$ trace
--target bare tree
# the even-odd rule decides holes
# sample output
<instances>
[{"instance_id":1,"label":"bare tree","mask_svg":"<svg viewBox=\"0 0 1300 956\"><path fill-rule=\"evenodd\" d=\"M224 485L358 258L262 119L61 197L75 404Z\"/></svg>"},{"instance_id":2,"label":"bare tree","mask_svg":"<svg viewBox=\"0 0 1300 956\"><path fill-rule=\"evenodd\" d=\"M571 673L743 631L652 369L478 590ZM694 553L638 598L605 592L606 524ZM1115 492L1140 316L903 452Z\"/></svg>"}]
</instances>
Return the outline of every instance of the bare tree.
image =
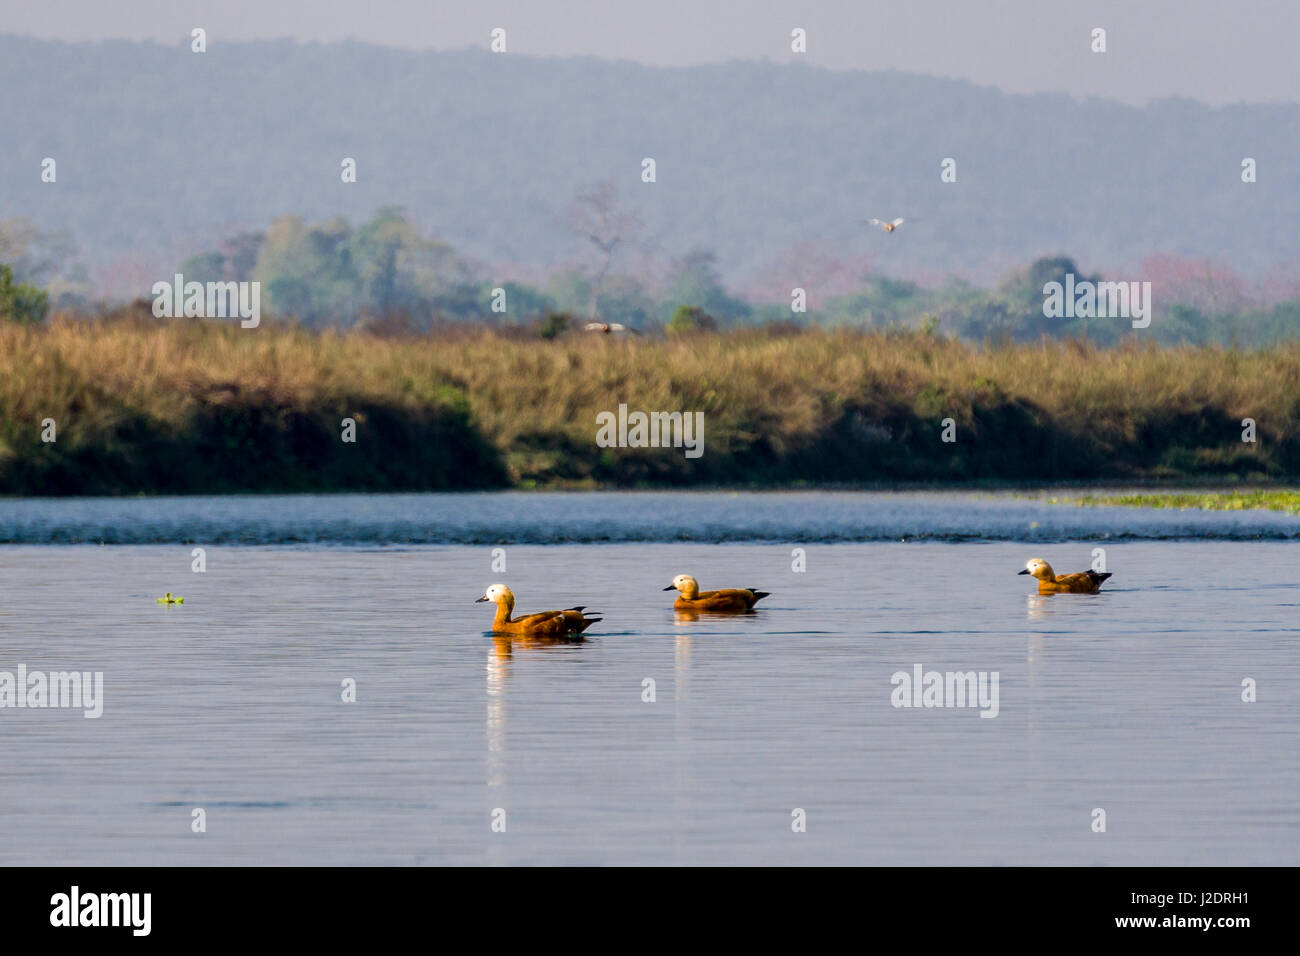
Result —
<instances>
[{"instance_id":1,"label":"bare tree","mask_svg":"<svg viewBox=\"0 0 1300 956\"><path fill-rule=\"evenodd\" d=\"M47 232L40 229L30 220L24 218L0 219L0 261L11 266L17 280L43 286L61 274L75 255L75 245L67 232Z\"/></svg>"},{"instance_id":2,"label":"bare tree","mask_svg":"<svg viewBox=\"0 0 1300 956\"><path fill-rule=\"evenodd\" d=\"M616 254L623 248L637 243L642 224L638 213L621 205L618 201L614 181L606 180L578 191L570 207L569 222L574 232L593 247L595 260L592 276L591 311L592 319L597 317L598 303Z\"/></svg>"}]
</instances>

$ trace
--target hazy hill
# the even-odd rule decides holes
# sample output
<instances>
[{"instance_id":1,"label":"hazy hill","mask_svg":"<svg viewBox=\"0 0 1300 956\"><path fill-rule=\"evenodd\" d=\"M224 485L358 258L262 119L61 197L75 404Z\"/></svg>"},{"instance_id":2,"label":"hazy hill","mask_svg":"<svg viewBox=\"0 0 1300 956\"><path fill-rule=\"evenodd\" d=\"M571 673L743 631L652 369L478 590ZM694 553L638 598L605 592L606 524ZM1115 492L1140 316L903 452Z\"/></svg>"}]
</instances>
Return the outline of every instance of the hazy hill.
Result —
<instances>
[{"instance_id":1,"label":"hazy hill","mask_svg":"<svg viewBox=\"0 0 1300 956\"><path fill-rule=\"evenodd\" d=\"M593 59L537 59L484 52L415 53L357 44L224 43L214 35L205 54L145 43L68 44L0 36L0 217L26 215L43 227L69 229L101 278L131 287L240 227L261 228L280 213L364 219L380 206L402 205L425 230L486 263L553 264L575 251L565 212L577 188L611 178L644 219L646 237L664 257L712 247L727 278L757 277L802 245L805 255L873 256L877 269L904 275L961 274L991 284L1006 269L1045 253L1068 252L1089 268L1125 269L1153 252L1213 257L1249 275L1292 262L1300 255L1300 106L1210 107L1170 100L1143 109L1053 95L1020 97L958 81L896 73L842 72L753 61L669 70ZM865 230L859 220L872 215L908 217L904 232L890 238ZM58 160L58 183L40 182L40 161L47 155ZM340 183L342 157L358 159L359 183ZM958 183L940 184L940 160L958 159ZM1242 156L1258 160L1259 183L1240 182ZM640 162L656 158L658 183L640 182Z\"/></svg>"}]
</instances>

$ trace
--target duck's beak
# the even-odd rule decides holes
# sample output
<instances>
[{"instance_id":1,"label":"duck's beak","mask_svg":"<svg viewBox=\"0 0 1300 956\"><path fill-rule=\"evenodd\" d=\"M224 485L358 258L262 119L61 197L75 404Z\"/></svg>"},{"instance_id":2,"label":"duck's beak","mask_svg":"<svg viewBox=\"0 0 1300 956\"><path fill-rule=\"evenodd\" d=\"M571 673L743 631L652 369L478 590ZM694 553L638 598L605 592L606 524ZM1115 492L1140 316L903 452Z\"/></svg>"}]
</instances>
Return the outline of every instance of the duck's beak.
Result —
<instances>
[{"instance_id":1,"label":"duck's beak","mask_svg":"<svg viewBox=\"0 0 1300 956\"><path fill-rule=\"evenodd\" d=\"M489 601L485 594L476 599L474 603L479 603Z\"/></svg>"},{"instance_id":2,"label":"duck's beak","mask_svg":"<svg viewBox=\"0 0 1300 956\"><path fill-rule=\"evenodd\" d=\"M1031 572L1026 568L1018 572L1018 574L1023 575L1027 575Z\"/></svg>"},{"instance_id":3,"label":"duck's beak","mask_svg":"<svg viewBox=\"0 0 1300 956\"><path fill-rule=\"evenodd\" d=\"M675 585L670 585L662 589L664 591L671 591L676 589Z\"/></svg>"}]
</instances>

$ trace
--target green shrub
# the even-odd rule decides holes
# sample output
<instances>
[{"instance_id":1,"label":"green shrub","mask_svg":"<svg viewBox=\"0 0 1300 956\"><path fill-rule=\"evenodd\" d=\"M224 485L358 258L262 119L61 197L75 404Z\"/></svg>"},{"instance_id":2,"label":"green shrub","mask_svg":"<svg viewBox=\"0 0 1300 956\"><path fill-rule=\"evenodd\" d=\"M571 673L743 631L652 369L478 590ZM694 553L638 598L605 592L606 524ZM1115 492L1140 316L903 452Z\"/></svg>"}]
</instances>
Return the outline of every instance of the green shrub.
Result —
<instances>
[{"instance_id":1,"label":"green shrub","mask_svg":"<svg viewBox=\"0 0 1300 956\"><path fill-rule=\"evenodd\" d=\"M14 284L12 270L8 265L0 265L0 320L4 320L33 325L42 323L47 315L49 306L48 296L43 290L24 284Z\"/></svg>"},{"instance_id":2,"label":"green shrub","mask_svg":"<svg viewBox=\"0 0 1300 956\"><path fill-rule=\"evenodd\" d=\"M676 335L717 330L717 321L702 309L694 306L679 306L665 327L666 334Z\"/></svg>"}]
</instances>

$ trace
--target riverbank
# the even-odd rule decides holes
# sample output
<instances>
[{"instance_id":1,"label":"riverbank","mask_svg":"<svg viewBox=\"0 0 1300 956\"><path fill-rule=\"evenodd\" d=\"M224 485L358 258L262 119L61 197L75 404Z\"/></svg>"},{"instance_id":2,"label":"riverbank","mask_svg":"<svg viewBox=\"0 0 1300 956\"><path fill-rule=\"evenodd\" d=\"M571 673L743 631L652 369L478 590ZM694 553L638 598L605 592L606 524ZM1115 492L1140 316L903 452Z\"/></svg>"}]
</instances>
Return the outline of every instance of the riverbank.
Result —
<instances>
[{"instance_id":1,"label":"riverbank","mask_svg":"<svg viewBox=\"0 0 1300 956\"><path fill-rule=\"evenodd\" d=\"M1148 492L1111 495L1085 495L1074 497L1048 497L1048 503L1084 506L1117 506L1181 510L1236 511L1261 509L1281 512L1291 515L1300 515L1300 492L1291 488L1224 492Z\"/></svg>"},{"instance_id":2,"label":"riverbank","mask_svg":"<svg viewBox=\"0 0 1300 956\"><path fill-rule=\"evenodd\" d=\"M1278 481L1300 474L1300 345L1251 351L1216 348L1094 348L1078 341L981 348L921 333L775 332L764 330L650 339L578 334L545 341L524 332L472 326L410 339L314 332L265 322L255 331L211 321L58 321L47 327L0 326L0 495L136 494L566 487L788 486L885 482ZM601 447L597 415L617 415L620 404L632 411L703 413L702 454L692 458L683 447ZM1253 419L1256 442L1242 441L1246 418Z\"/></svg>"}]
</instances>

